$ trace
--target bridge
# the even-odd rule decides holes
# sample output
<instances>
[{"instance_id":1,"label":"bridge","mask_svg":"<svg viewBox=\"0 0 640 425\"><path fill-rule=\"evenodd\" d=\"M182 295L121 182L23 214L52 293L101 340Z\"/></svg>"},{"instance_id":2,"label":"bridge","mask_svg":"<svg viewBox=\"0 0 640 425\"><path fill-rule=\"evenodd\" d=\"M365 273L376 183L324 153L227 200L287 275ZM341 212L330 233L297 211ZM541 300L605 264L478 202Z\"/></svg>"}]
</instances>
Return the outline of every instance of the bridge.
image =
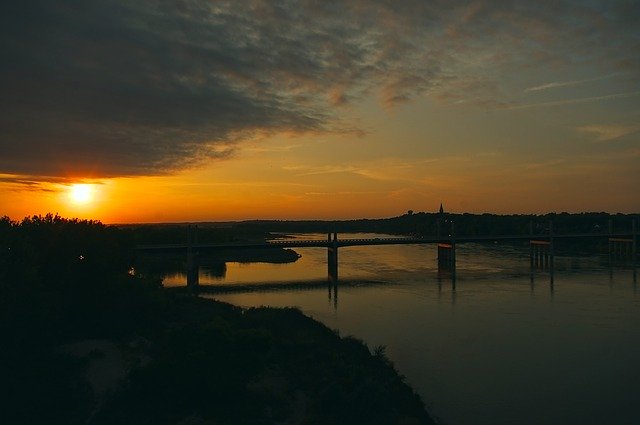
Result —
<instances>
[{"instance_id":1,"label":"bridge","mask_svg":"<svg viewBox=\"0 0 640 425\"><path fill-rule=\"evenodd\" d=\"M552 223L549 223L549 233L506 235L484 235L454 236L453 225L449 235L432 237L363 238L339 239L336 232L328 233L327 239L289 240L285 239L250 241L239 241L216 243L197 243L197 226L188 226L187 243L169 244L139 245L135 249L144 252L187 252L187 286L195 289L199 286L197 253L201 252L232 249L306 248L310 247L327 248L328 279L335 284L338 280L338 249L343 247L389 245L437 244L438 254L438 269L449 272L454 281L456 277L456 246L460 244L505 241L529 241L530 251L529 255L531 270L547 270L553 282L554 264L554 241L564 239L607 239L609 246L609 259L620 258L631 259L634 269L634 279L637 256L637 230L635 219L630 232L620 232L590 233L555 234Z\"/></svg>"},{"instance_id":2,"label":"bridge","mask_svg":"<svg viewBox=\"0 0 640 425\"><path fill-rule=\"evenodd\" d=\"M526 235L501 235L479 236L434 237L424 238L409 237L389 238L341 239L331 240L331 238L323 239L294 240L239 241L216 243L199 243L157 244L137 245L136 249L140 251L152 252L165 251L183 251L189 248L196 250L248 249L273 248L295 248L314 247L327 248L335 246L339 247L362 246L387 245L432 244L448 241L452 239L459 244L473 242L516 241L523 241L535 239L548 239L550 234L528 234ZM553 235L554 239L606 238L621 239L630 237L631 233L580 233L576 234L559 234Z\"/></svg>"}]
</instances>

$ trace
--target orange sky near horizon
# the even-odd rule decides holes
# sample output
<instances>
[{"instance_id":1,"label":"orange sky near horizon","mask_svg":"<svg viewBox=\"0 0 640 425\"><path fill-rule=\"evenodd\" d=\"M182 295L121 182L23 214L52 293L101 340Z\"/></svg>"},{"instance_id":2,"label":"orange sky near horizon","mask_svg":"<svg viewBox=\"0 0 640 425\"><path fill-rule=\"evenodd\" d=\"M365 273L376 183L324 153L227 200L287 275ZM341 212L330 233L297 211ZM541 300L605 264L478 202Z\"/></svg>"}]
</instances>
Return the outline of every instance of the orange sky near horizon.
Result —
<instances>
[{"instance_id":1,"label":"orange sky near horizon","mask_svg":"<svg viewBox=\"0 0 640 425\"><path fill-rule=\"evenodd\" d=\"M442 202L447 211L461 213L640 212L640 64L638 6L625 1L563 2L425 2L420 0L345 2L194 1L179 7L170 3L150 7L122 0L107 4L93 0L67 4L64 0L33 7L19 3L0 20L5 59L0 66L3 88L0 106L0 212L16 221L26 216L51 213L114 223L225 221L255 219L349 219L399 216L409 210L435 212ZM33 22L41 23L46 30L33 29Z\"/></svg>"},{"instance_id":2,"label":"orange sky near horizon","mask_svg":"<svg viewBox=\"0 0 640 425\"><path fill-rule=\"evenodd\" d=\"M640 212L640 200L635 189L640 151L629 155L614 153L608 157L589 153L577 160L564 156L538 158L528 152L523 154L484 150L489 143L478 130L470 134L455 127L457 123L479 122L478 114L482 114L485 125L490 125L486 112L449 109L449 114L433 112L437 117L420 125L406 121L428 106L415 104L398 111L376 111L390 120L405 121L407 129L404 134L388 129L390 123L372 118L368 135L274 135L243 143L242 148L232 157L163 176L72 180L62 183L44 183L34 188L0 187L3 201L2 213L16 220L28 215L56 212L64 216L97 219L108 223L227 221L258 219L347 219L392 217L412 211L436 212L441 202L449 212L513 214L596 211L634 213ZM91 184L93 193L89 201L79 204L71 198L70 191L74 182ZM386 143L387 132L401 138L404 154ZM445 149L437 143L425 151L422 141L430 135L435 139L444 138ZM581 132L574 132L575 143L589 145ZM531 132L535 135L535 124L528 123L529 114L519 125L532 125ZM503 138L509 138L512 133L506 130Z\"/></svg>"}]
</instances>

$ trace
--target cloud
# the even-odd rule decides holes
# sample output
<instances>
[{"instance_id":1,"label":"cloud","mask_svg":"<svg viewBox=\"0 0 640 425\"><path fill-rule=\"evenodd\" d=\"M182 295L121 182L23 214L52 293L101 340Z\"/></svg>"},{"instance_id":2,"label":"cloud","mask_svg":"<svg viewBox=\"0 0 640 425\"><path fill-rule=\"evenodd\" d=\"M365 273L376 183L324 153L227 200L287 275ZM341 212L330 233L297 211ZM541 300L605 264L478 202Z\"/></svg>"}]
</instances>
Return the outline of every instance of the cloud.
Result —
<instances>
[{"instance_id":1,"label":"cloud","mask_svg":"<svg viewBox=\"0 0 640 425\"><path fill-rule=\"evenodd\" d=\"M244 150L245 152L258 153L262 153L273 152L277 153L288 152L296 149L302 146L301 144L289 144L291 145L279 146L257 146L245 147Z\"/></svg>"},{"instance_id":2,"label":"cloud","mask_svg":"<svg viewBox=\"0 0 640 425\"><path fill-rule=\"evenodd\" d=\"M569 99L565 99L543 102L524 104L506 106L504 109L509 109L514 110L541 107L551 107L565 105L594 102L611 100L627 98L640 96L640 91L635 91L633 92L617 93L599 96L588 97Z\"/></svg>"},{"instance_id":3,"label":"cloud","mask_svg":"<svg viewBox=\"0 0 640 425\"><path fill-rule=\"evenodd\" d=\"M592 135L596 141L606 141L615 140L630 134L637 133L640 129L636 124L636 126L622 125L588 125L577 128L580 131Z\"/></svg>"},{"instance_id":4,"label":"cloud","mask_svg":"<svg viewBox=\"0 0 640 425\"><path fill-rule=\"evenodd\" d=\"M0 173L57 177L104 177L166 174L207 161L232 158L240 145L255 134L354 131L351 124L341 121L341 111L374 94L387 107L424 95L447 101L471 101L477 105L505 104L499 78L538 51L552 60L570 58L610 63L628 73L638 71L637 24L630 16L638 11L626 2L597 2L587 5L574 5L568 2L540 5L525 1L485 2L401 0L295 1L228 1L178 0L170 2L140 1L63 0L54 2L41 0L6 4L0 17L0 48L3 55L0 72Z\"/></svg>"},{"instance_id":5,"label":"cloud","mask_svg":"<svg viewBox=\"0 0 640 425\"><path fill-rule=\"evenodd\" d=\"M609 74L611 75L602 76L593 78L569 81L557 82L553 82L547 83L540 85L527 88L523 91L527 92L547 90L550 89L572 86L598 81L609 78L617 74Z\"/></svg>"},{"instance_id":6,"label":"cloud","mask_svg":"<svg viewBox=\"0 0 640 425\"><path fill-rule=\"evenodd\" d=\"M16 3L3 13L1 28L3 63L0 73L3 97L0 101L0 172L59 176L105 176L162 174L209 160L233 156L237 143L257 132L307 132L330 131L341 127L330 105L345 102L393 66L375 59L381 38L370 35L365 21L347 25L339 17L343 11L321 5L262 2L130 2L64 1L57 3L44 2L33 4Z\"/></svg>"},{"instance_id":7,"label":"cloud","mask_svg":"<svg viewBox=\"0 0 640 425\"><path fill-rule=\"evenodd\" d=\"M349 165L338 165L316 166L296 165L291 166L285 166L282 168L286 171L296 172L298 176L307 176L328 174L345 173L360 174L361 170L357 167Z\"/></svg>"},{"instance_id":8,"label":"cloud","mask_svg":"<svg viewBox=\"0 0 640 425\"><path fill-rule=\"evenodd\" d=\"M372 195L384 193L380 191L339 191L337 192L305 192L304 195L307 196L313 196L332 197L337 196L368 195Z\"/></svg>"},{"instance_id":9,"label":"cloud","mask_svg":"<svg viewBox=\"0 0 640 425\"><path fill-rule=\"evenodd\" d=\"M0 184L7 190L21 192L25 191L38 192L44 192L53 193L58 192L64 188L78 181L62 177L57 177L37 175L24 175L0 174ZM97 180L82 180L85 182L93 184L102 184L102 182Z\"/></svg>"}]
</instances>

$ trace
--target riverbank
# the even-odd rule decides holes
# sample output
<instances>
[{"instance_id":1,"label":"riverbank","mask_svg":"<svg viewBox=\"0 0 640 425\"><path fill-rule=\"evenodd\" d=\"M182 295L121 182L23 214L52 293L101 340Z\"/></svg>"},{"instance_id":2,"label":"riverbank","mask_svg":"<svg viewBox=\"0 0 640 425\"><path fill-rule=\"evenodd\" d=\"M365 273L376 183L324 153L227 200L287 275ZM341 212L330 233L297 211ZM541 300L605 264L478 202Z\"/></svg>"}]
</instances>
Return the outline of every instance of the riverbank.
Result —
<instances>
[{"instance_id":1,"label":"riverbank","mask_svg":"<svg viewBox=\"0 0 640 425\"><path fill-rule=\"evenodd\" d=\"M421 400L397 373L380 348L371 353L364 344L350 337L344 338L295 309L256 308L244 309L216 301L184 296L172 296L153 338L145 340L144 344L130 344L138 351L127 353L130 358L144 358L145 362L130 370L126 383L104 406L92 422L97 424L126 423L243 423L254 424L287 423L350 424L357 423L380 424L432 424Z\"/></svg>"},{"instance_id":2,"label":"riverbank","mask_svg":"<svg viewBox=\"0 0 640 425\"><path fill-rule=\"evenodd\" d=\"M90 312L71 302L69 314L81 323L72 323L68 318L53 324L56 328L65 330L45 339L43 333L31 333L27 345L23 345L17 329L5 339L9 344L3 353L4 387L12 391L2 395L4 423L34 423L45 421L74 424L269 424L276 423L299 424L433 424L418 395L405 383L379 347L372 350L353 337L343 337L295 309L259 308L242 309L228 304L147 286L143 291L130 287L121 307Z\"/></svg>"},{"instance_id":3,"label":"riverbank","mask_svg":"<svg viewBox=\"0 0 640 425\"><path fill-rule=\"evenodd\" d=\"M4 424L43 423L85 424L347 424L433 424L417 394L404 382L384 355L384 348L368 349L364 344L350 337L344 338L294 309L253 308L245 309L164 289L160 281L129 273L133 251L130 238L119 229L94 222L50 216L28 218L19 223L0 219L0 377L0 421Z\"/></svg>"}]
</instances>

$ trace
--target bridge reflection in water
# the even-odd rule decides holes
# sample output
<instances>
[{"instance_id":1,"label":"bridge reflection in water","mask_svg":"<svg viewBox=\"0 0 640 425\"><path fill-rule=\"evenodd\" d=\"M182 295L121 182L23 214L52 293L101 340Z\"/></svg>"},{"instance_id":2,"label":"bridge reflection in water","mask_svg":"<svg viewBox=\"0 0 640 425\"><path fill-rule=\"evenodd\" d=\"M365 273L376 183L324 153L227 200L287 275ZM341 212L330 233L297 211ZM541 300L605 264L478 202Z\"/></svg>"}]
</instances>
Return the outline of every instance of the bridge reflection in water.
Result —
<instances>
[{"instance_id":1,"label":"bridge reflection in water","mask_svg":"<svg viewBox=\"0 0 640 425\"><path fill-rule=\"evenodd\" d=\"M339 262L338 249L355 246L436 244L438 251L437 257L439 278L446 275L455 285L456 275L456 252L458 245L472 242L529 241L530 251L529 255L531 275L532 280L536 272L547 272L553 285L555 265L554 242L561 239L566 240L607 239L609 248L609 262L612 266L622 259L633 267L634 283L637 279L637 229L635 219L630 232L554 234L552 223L549 223L549 232L544 234L509 235L455 236L452 228L448 237L412 237L349 239L339 239L337 232L327 233L327 239L246 241L222 243L197 243L197 226L188 226L187 244L137 245L138 251L153 252L187 252L187 285L190 289L197 290L199 285L198 271L199 267L198 256L199 252L231 249L290 248L319 247L327 249L327 277L329 285L329 295L337 304L337 293Z\"/></svg>"}]
</instances>

